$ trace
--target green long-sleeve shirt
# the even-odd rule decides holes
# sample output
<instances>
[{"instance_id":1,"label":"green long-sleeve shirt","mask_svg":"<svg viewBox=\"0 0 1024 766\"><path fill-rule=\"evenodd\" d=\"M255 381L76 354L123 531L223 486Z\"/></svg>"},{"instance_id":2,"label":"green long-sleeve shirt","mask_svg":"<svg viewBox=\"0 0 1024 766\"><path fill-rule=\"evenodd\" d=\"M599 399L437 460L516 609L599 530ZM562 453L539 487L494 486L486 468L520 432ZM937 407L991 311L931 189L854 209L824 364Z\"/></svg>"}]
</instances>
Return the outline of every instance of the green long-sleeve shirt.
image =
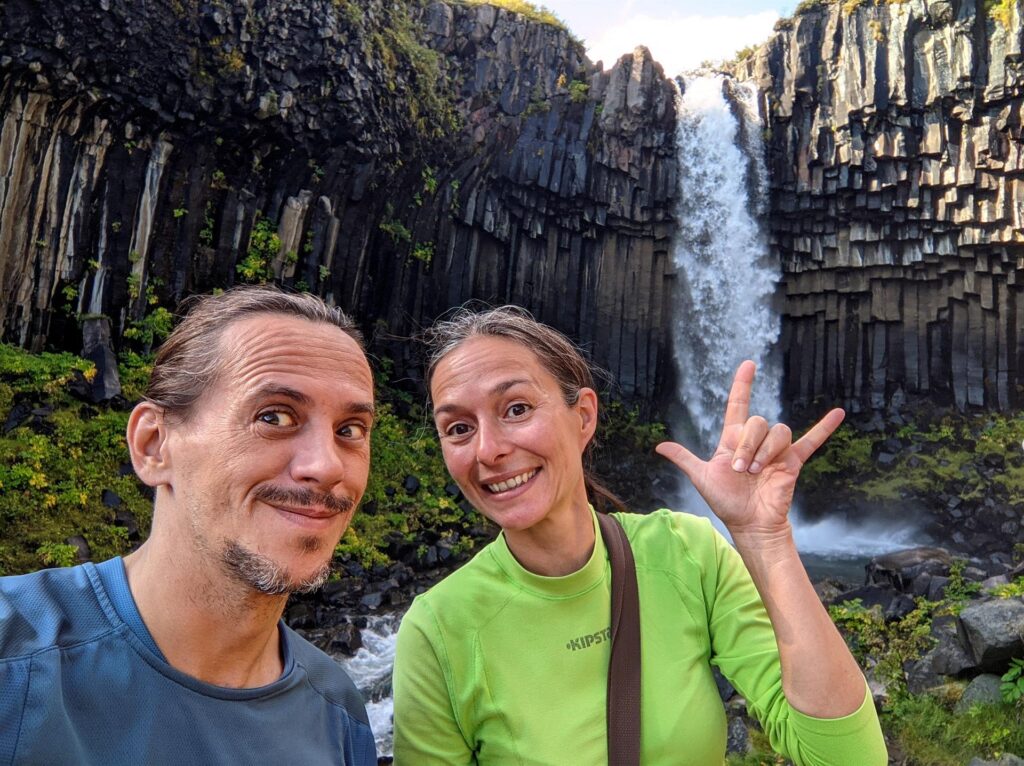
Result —
<instances>
[{"instance_id":1,"label":"green long-sleeve shirt","mask_svg":"<svg viewBox=\"0 0 1024 766\"><path fill-rule=\"evenodd\" d=\"M415 600L400 626L394 674L396 766L475 764L601 764L607 761L605 703L609 654L610 568L600 533L593 554L583 569L562 578L541 577L520 567L501 536L462 568ZM710 667L715 664L745 698L775 747L802 766L885 766L888 757L870 695L855 713L839 719L816 719L790 707L782 691L778 651L768 616L738 553L704 519L665 510L649 515L617 514L628 534L636 563L641 609L642 657L642 763L707 766L724 763L727 718Z\"/></svg>"}]
</instances>

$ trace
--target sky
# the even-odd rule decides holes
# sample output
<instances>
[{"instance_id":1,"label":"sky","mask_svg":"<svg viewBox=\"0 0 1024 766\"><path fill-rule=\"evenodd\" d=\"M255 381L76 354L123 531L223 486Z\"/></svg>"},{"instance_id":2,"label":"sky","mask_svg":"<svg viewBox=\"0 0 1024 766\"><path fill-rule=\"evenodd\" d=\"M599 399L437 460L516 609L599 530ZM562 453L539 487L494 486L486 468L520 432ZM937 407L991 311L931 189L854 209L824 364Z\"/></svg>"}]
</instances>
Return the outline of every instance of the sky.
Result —
<instances>
[{"instance_id":1,"label":"sky","mask_svg":"<svg viewBox=\"0 0 1024 766\"><path fill-rule=\"evenodd\" d=\"M766 40L772 33L774 24L780 16L791 16L797 0L587 0L538 0L535 4L544 6L565 21L574 35L584 40L592 61L602 60L606 68L641 44L646 45L669 76L699 67L702 62L728 60L740 49Z\"/></svg>"}]
</instances>

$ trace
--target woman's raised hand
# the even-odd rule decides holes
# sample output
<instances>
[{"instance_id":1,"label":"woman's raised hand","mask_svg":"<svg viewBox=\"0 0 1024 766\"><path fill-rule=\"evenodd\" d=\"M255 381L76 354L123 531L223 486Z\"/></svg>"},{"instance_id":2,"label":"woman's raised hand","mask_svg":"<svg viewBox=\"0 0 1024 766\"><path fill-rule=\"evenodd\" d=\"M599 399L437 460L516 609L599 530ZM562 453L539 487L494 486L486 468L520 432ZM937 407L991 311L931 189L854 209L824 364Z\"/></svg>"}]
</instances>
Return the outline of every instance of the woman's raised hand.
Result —
<instances>
[{"instance_id":1,"label":"woman's raised hand","mask_svg":"<svg viewBox=\"0 0 1024 766\"><path fill-rule=\"evenodd\" d=\"M794 444L790 428L782 423L771 426L760 416L749 417L750 398L755 372L754 362L744 361L737 370L726 407L723 429L717 448L709 460L703 461L681 445L673 442L663 442L656 447L657 452L671 461L685 473L716 515L720 518L734 538L739 534L769 535L788 529L788 515L797 478L803 465L839 426L845 415L842 409L832 409Z\"/></svg>"}]
</instances>

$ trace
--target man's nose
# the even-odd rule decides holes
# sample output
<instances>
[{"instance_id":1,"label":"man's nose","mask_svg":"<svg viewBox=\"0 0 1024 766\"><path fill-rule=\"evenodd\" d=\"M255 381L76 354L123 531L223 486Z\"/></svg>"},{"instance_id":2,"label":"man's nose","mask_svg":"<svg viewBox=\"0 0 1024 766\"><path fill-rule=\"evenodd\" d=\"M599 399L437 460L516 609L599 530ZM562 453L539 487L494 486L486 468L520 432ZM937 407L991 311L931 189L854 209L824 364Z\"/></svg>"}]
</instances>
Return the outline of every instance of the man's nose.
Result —
<instances>
[{"instance_id":1,"label":"man's nose","mask_svg":"<svg viewBox=\"0 0 1024 766\"><path fill-rule=\"evenodd\" d=\"M310 424L296 441L291 463L292 478L300 483L313 484L328 490L344 478L346 472L345 463L345 453L332 426Z\"/></svg>"}]
</instances>

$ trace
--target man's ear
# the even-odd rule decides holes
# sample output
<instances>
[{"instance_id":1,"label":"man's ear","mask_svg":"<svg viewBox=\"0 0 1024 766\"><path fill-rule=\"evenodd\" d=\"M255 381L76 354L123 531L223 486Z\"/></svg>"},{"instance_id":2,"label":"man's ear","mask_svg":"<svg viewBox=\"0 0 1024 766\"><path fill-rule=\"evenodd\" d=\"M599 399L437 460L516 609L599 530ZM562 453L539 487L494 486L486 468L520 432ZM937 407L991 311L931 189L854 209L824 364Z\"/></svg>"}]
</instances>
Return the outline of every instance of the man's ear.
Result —
<instances>
[{"instance_id":1,"label":"man's ear","mask_svg":"<svg viewBox=\"0 0 1024 766\"><path fill-rule=\"evenodd\" d=\"M596 393L593 389L585 387L580 390L575 408L581 419L581 449L585 448L593 438L598 424L598 398Z\"/></svg>"},{"instance_id":2,"label":"man's ear","mask_svg":"<svg viewBox=\"0 0 1024 766\"><path fill-rule=\"evenodd\" d=\"M168 432L163 409L148 401L143 401L135 406L129 418L126 435L129 450L135 473L142 482L151 487L169 484L171 479L171 464L168 445Z\"/></svg>"}]
</instances>

